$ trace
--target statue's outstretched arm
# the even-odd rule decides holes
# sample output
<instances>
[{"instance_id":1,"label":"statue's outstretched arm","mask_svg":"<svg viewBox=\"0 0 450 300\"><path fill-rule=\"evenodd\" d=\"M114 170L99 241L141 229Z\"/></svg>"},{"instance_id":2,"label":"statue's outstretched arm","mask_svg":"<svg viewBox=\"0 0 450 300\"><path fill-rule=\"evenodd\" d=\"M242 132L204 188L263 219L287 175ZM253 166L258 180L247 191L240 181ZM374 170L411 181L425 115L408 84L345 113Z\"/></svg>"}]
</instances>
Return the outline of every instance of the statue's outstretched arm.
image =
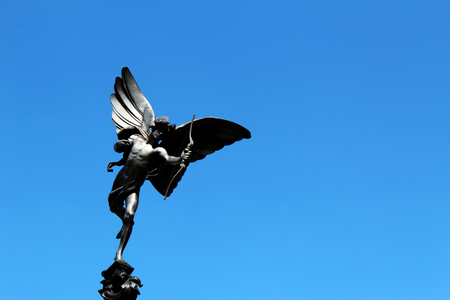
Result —
<instances>
[{"instance_id":1,"label":"statue's outstretched arm","mask_svg":"<svg viewBox=\"0 0 450 300\"><path fill-rule=\"evenodd\" d=\"M170 156L164 148L158 147L154 149L155 152L165 160L168 165L179 165L184 161L188 161L191 152L190 150L186 151L183 151L183 152L180 157L174 156Z\"/></svg>"},{"instance_id":2,"label":"statue's outstretched arm","mask_svg":"<svg viewBox=\"0 0 450 300\"><path fill-rule=\"evenodd\" d=\"M182 163L188 163L191 152L192 151L188 149L186 152L186 148L181 155L180 157L170 156L167 157L167 163L170 165L178 165Z\"/></svg>"}]
</instances>

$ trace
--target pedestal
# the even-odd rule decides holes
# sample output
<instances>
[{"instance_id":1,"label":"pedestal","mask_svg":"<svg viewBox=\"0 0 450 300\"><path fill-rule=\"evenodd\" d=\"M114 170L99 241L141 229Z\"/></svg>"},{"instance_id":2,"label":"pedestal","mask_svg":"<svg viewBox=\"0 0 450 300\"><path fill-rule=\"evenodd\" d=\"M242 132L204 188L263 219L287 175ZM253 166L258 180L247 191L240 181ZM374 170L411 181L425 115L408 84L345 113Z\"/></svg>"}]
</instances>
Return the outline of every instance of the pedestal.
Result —
<instances>
[{"instance_id":1,"label":"pedestal","mask_svg":"<svg viewBox=\"0 0 450 300\"><path fill-rule=\"evenodd\" d=\"M124 262L119 262L115 261L109 268L101 273L101 274L105 279L100 282L103 284L103 288L99 290L100 295L106 300L135 300L140 293L137 286L142 287L143 285L138 277L130 276L134 269L128 263Z\"/></svg>"}]
</instances>

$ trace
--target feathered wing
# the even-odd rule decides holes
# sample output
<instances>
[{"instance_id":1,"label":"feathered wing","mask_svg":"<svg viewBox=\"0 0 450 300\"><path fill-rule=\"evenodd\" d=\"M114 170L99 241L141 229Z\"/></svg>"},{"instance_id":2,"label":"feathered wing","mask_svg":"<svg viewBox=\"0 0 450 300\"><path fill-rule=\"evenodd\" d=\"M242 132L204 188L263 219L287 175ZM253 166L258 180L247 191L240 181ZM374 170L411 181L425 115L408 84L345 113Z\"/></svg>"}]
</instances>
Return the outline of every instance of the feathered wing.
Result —
<instances>
[{"instance_id":1,"label":"feathered wing","mask_svg":"<svg viewBox=\"0 0 450 300\"><path fill-rule=\"evenodd\" d=\"M193 121L192 128L192 136L194 143L191 149L191 154L189 162L194 162L202 159L218 150L222 149L225 146L230 145L245 138L246 139L251 138L251 133L247 129L240 125L230 121L212 117L198 119ZM174 156L180 156L182 152L187 146L189 142L189 136L190 122L177 127L173 135L162 141L160 146L166 149L169 155ZM171 194L184 174L186 169L183 169L172 182L169 188L170 181L180 168L180 166L167 165L159 175L150 180L157 191L163 195L165 195L168 189L167 197Z\"/></svg>"},{"instance_id":2,"label":"feathered wing","mask_svg":"<svg viewBox=\"0 0 450 300\"><path fill-rule=\"evenodd\" d=\"M116 127L116 132L120 138L121 134L127 130L138 129L145 138L147 138L151 131L150 127L154 125L155 115L151 106L144 96L128 68L124 67L122 70L122 78L117 77L114 86L115 93L112 93L110 98L113 110L112 113L112 120Z\"/></svg>"}]
</instances>

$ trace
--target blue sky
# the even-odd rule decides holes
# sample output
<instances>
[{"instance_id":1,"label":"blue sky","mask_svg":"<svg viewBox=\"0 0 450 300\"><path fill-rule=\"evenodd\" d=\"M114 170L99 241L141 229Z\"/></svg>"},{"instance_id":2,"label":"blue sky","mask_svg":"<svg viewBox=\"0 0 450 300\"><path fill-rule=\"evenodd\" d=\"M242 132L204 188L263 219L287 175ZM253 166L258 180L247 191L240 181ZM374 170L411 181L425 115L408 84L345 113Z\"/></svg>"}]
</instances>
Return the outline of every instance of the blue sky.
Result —
<instances>
[{"instance_id":1,"label":"blue sky","mask_svg":"<svg viewBox=\"0 0 450 300\"><path fill-rule=\"evenodd\" d=\"M109 211L107 197L116 173L106 173L107 164L122 157L112 150L116 139L109 100L115 78L123 66L128 66L158 116L168 115L174 124L186 123L195 112L198 117L214 116L237 122L252 131L252 138L234 144L190 166L174 193L165 202L149 183L143 186L134 230L124 255L144 284L141 299L449 299L450 203L449 115L450 51L450 5L448 1L89 1L5 1L0 5L1 69L0 134L4 145L0 159L3 170L2 207L2 299L99 299L100 273L112 263L118 243L115 237L121 221Z\"/></svg>"}]
</instances>

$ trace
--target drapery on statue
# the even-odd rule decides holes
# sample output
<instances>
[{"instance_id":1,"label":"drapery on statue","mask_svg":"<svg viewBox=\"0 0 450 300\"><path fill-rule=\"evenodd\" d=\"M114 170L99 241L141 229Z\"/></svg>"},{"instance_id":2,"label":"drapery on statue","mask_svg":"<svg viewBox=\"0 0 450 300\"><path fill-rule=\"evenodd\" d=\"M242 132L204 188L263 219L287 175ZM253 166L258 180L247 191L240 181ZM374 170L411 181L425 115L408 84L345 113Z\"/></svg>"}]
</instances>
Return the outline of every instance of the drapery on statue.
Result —
<instances>
[{"instance_id":1,"label":"drapery on statue","mask_svg":"<svg viewBox=\"0 0 450 300\"><path fill-rule=\"evenodd\" d=\"M146 180L150 181L157 191L163 195L165 200L171 194L184 174L189 163L202 159L220 149L242 139L251 137L250 132L245 128L235 123L226 120L210 117L194 120L195 114L192 121L177 127L169 122L167 117L156 118L153 109L141 91L128 68L124 67L122 71L122 78L117 77L114 86L115 93L111 94L112 118L119 139L114 146L115 151L123 154L123 158L117 162L108 163L107 172L112 172L112 166L123 166L117 175L108 199L111 212L115 213L123 222L122 227L116 237L121 240L115 257L115 262L127 264L121 257L131 234L134 222L134 215L138 206L140 188Z\"/></svg>"}]
</instances>

